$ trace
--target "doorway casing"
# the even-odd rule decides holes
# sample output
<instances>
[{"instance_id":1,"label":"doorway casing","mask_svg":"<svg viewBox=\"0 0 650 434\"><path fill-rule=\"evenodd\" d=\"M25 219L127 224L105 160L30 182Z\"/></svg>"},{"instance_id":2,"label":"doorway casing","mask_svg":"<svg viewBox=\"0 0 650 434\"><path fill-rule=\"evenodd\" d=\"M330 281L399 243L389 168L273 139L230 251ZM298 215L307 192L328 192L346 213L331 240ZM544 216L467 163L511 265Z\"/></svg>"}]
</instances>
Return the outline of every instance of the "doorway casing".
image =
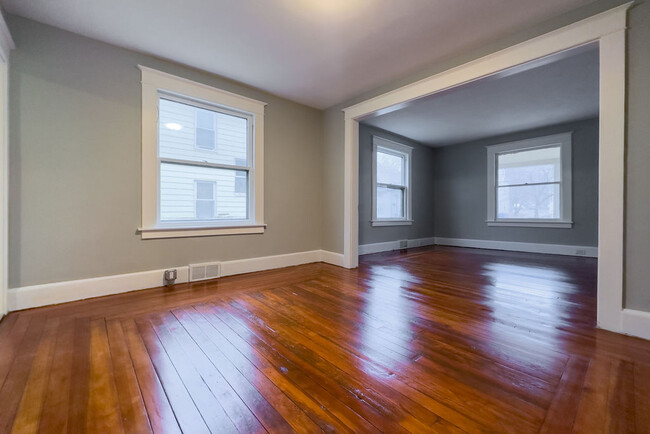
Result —
<instances>
[{"instance_id":1,"label":"doorway casing","mask_svg":"<svg viewBox=\"0 0 650 434\"><path fill-rule=\"evenodd\" d=\"M344 209L344 267L352 268L358 267L358 175L359 121L396 110L412 101L480 79L537 59L588 44L598 43L600 63L599 153L598 272L597 319L599 328L637 335L650 339L650 315L623 309L624 261L624 204L625 146L626 32L627 12L633 1L559 29L370 99L344 109L345 118Z\"/></svg>"}]
</instances>

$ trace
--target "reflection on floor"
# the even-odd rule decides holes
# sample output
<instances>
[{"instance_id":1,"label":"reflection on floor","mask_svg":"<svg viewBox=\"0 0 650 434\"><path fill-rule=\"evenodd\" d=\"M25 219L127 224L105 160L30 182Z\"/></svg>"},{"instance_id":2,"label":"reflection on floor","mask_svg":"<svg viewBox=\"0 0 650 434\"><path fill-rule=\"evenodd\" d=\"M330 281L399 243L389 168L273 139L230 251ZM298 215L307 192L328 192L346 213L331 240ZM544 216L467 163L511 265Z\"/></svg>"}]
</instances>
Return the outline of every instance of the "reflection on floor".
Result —
<instances>
[{"instance_id":1,"label":"reflection on floor","mask_svg":"<svg viewBox=\"0 0 650 434\"><path fill-rule=\"evenodd\" d=\"M0 325L0 431L93 432L313 432L317 431L454 432L496 431L501 432L647 432L650 426L650 342L594 329L596 261L591 259L439 247L364 256L358 270L348 270L320 263L220 279L212 282L156 289L9 314Z\"/></svg>"}]
</instances>

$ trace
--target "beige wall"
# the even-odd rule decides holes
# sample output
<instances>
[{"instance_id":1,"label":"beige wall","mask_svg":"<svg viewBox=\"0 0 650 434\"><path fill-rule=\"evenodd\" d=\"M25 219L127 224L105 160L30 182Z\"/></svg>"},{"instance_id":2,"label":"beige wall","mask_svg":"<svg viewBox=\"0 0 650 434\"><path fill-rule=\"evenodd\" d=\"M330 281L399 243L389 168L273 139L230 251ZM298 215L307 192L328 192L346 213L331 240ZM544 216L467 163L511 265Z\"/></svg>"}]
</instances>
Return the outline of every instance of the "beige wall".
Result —
<instances>
[{"instance_id":1,"label":"beige wall","mask_svg":"<svg viewBox=\"0 0 650 434\"><path fill-rule=\"evenodd\" d=\"M141 54L118 48L24 19L9 16L9 25L18 49L12 53L10 77L10 160L9 286L14 287L180 266L196 262L245 258L321 249L321 163L323 112L315 110L224 79ZM265 215L268 228L264 235L227 236L143 241L136 231L140 224L140 76L138 63L267 102L265 121Z\"/></svg>"},{"instance_id":2,"label":"beige wall","mask_svg":"<svg viewBox=\"0 0 650 434\"><path fill-rule=\"evenodd\" d=\"M650 286L647 272L650 261L650 201L646 188L650 183L650 124L647 119L650 114L650 8L649 2L642 2L629 11L628 50L628 82L626 211L625 283L625 303L628 308L650 311ZM324 160L323 185L338 190L324 195L324 209L329 210L323 224L323 245L333 251L343 253L343 173L344 161L343 120L342 108L357 103L415 81L443 71L590 16L627 2L623 0L607 0L596 2L553 20L444 62L438 63L417 73L393 82L344 103L331 108L326 111Z\"/></svg>"}]
</instances>

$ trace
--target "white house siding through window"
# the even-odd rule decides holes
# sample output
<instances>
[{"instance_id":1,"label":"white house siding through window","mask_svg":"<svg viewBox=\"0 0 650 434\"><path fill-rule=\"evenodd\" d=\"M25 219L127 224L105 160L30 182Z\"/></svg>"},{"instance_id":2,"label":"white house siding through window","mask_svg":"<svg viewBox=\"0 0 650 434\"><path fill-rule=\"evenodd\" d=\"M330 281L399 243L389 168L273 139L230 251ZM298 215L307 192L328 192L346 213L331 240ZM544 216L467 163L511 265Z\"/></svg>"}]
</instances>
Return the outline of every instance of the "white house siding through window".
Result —
<instances>
[{"instance_id":1,"label":"white house siding through window","mask_svg":"<svg viewBox=\"0 0 650 434\"><path fill-rule=\"evenodd\" d=\"M235 169L249 166L248 145L249 126L247 118L161 97L159 101L158 148L160 163L160 221L227 220L245 220L249 218L248 202L248 171ZM209 163L219 165L224 167L211 167L195 165L197 163Z\"/></svg>"}]
</instances>

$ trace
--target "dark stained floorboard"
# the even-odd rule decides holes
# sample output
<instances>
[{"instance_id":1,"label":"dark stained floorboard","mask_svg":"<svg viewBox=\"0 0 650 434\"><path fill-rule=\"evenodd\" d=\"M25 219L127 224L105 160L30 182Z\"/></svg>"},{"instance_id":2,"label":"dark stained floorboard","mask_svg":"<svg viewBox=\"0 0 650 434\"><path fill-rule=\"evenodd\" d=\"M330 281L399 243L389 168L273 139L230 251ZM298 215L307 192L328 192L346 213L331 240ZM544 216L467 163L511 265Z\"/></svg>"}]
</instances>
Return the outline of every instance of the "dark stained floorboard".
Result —
<instances>
[{"instance_id":1,"label":"dark stained floorboard","mask_svg":"<svg viewBox=\"0 0 650 434\"><path fill-rule=\"evenodd\" d=\"M355 271L320 263L142 291L11 313L0 324L0 432L319 432L650 432L650 342L596 329L596 259L453 248L433 247L364 256Z\"/></svg>"}]
</instances>

